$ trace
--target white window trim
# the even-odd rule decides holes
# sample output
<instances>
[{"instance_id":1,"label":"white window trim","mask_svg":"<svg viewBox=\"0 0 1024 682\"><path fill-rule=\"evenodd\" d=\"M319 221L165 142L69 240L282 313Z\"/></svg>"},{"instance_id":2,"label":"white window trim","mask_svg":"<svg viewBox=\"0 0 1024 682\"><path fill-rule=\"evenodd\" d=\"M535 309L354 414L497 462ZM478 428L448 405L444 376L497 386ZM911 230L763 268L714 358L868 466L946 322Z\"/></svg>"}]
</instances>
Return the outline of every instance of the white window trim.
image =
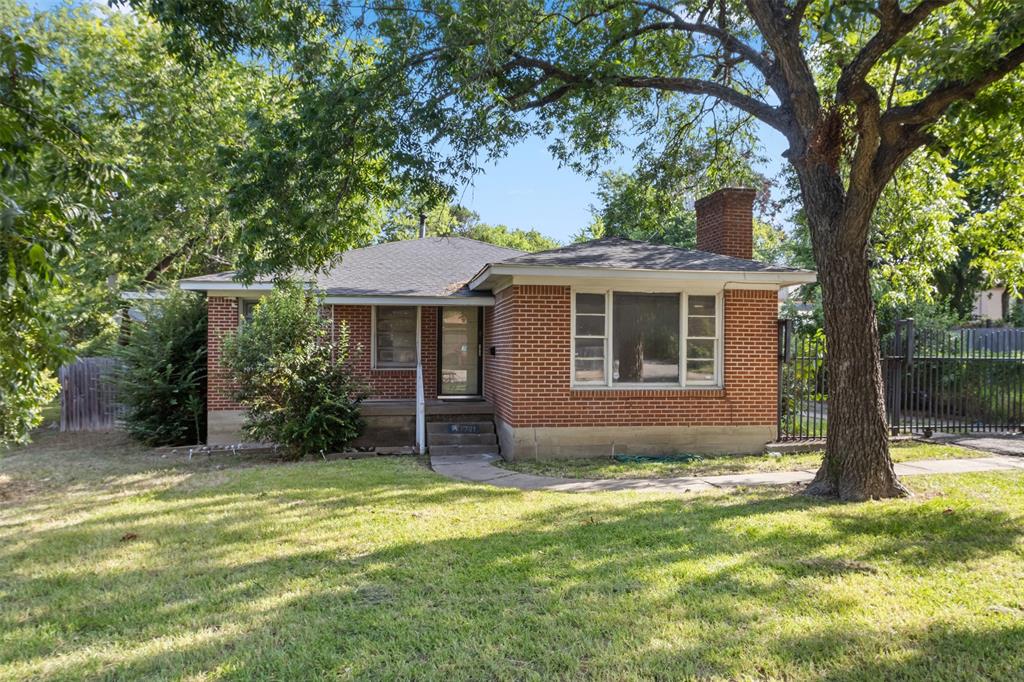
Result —
<instances>
[{"instance_id":1,"label":"white window trim","mask_svg":"<svg viewBox=\"0 0 1024 682\"><path fill-rule=\"evenodd\" d=\"M261 298L236 298L237 304L237 309L239 320L239 326L246 321L245 309L247 305L251 304L254 306L260 302Z\"/></svg>"},{"instance_id":2,"label":"white window trim","mask_svg":"<svg viewBox=\"0 0 1024 682\"><path fill-rule=\"evenodd\" d=\"M570 374L572 385L585 388L604 388L610 384L612 362L609 351L609 343L611 331L611 298L604 289L573 288L571 292L571 341ZM576 293L587 294L599 294L604 295L605 304L604 319L604 382L577 382L575 378L576 343L577 334L576 325L577 320L576 309Z\"/></svg>"},{"instance_id":3,"label":"white window trim","mask_svg":"<svg viewBox=\"0 0 1024 682\"><path fill-rule=\"evenodd\" d=\"M372 305L371 310L371 369L375 371L388 372L386 371L404 372L415 371L420 362L421 348L421 344L422 310L421 306L396 305L388 306L384 306ZM376 328L378 307L416 307L416 352L417 356L416 361L409 365L395 366L379 367L377 361L377 333Z\"/></svg>"},{"instance_id":4,"label":"white window trim","mask_svg":"<svg viewBox=\"0 0 1024 682\"><path fill-rule=\"evenodd\" d=\"M712 294L715 298L715 334L714 382L688 382L686 378L686 345L688 338L688 299L690 292L685 290L671 291L649 291L627 287L601 288L571 287L570 353L569 362L571 388L583 390L622 390L626 391L647 390L719 390L724 388L724 299L722 289L715 292L693 292L693 295L707 296ZM613 378L612 336L613 322L613 295L616 291L623 293L679 293L680 327L678 354L680 379L675 383L614 383ZM605 333L604 340L605 380L601 382L577 382L575 377L576 341L576 296L578 294L600 294L605 296Z\"/></svg>"}]
</instances>

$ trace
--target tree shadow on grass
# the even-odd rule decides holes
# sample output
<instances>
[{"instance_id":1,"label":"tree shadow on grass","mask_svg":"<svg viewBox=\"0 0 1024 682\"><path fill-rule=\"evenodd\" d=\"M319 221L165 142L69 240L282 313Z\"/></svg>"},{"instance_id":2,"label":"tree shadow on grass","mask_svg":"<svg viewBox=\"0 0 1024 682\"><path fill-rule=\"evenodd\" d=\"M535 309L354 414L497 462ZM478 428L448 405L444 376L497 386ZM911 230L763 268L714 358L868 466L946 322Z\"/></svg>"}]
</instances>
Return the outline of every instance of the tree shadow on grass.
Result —
<instances>
[{"instance_id":1,"label":"tree shadow on grass","mask_svg":"<svg viewBox=\"0 0 1024 682\"><path fill-rule=\"evenodd\" d=\"M12 604L1 655L19 673L58 677L171 677L206 674L238 679L298 679L327 676L391 679L512 679L823 675L855 679L859 665L873 664L882 677L899 678L951 641L900 625L914 645L902 658L874 659L894 630L867 626L864 599L876 602L882 621L893 613L877 593L893 580L934 580L956 566L1004 555L1018 544L1022 530L997 510L970 510L950 516L932 502L846 506L763 491L745 496L662 497L528 493L455 483L399 466L389 482L384 462L338 469L330 466L249 471L216 488L160 490L141 502L143 509L116 509L35 533L18 547L0 549L0 590ZM1020 629L993 631L954 650L991 652L1020 640ZM125 529L138 538L122 542Z\"/></svg>"}]
</instances>

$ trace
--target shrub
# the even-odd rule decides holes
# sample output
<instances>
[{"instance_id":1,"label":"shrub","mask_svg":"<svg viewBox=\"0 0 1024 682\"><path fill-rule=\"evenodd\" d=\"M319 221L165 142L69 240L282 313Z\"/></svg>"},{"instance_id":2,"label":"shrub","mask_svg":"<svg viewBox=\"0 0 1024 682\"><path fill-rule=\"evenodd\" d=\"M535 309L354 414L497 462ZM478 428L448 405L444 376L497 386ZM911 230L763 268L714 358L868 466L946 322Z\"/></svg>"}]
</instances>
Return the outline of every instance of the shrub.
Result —
<instances>
[{"instance_id":1,"label":"shrub","mask_svg":"<svg viewBox=\"0 0 1024 682\"><path fill-rule=\"evenodd\" d=\"M115 351L123 366L118 375L119 397L126 408L125 425L131 436L148 445L179 445L199 443L205 439L206 423L205 401L207 366L207 318L205 302L201 296L173 289L166 299L143 303L144 320L132 324L126 344Z\"/></svg>"},{"instance_id":2,"label":"shrub","mask_svg":"<svg viewBox=\"0 0 1024 682\"><path fill-rule=\"evenodd\" d=\"M321 317L319 302L293 283L278 286L256 306L251 321L244 323L237 332L224 339L223 363L231 372L238 386L237 400L248 409L245 430L254 439L285 445L290 456L297 459L305 455L340 450L359 435L363 426L358 406L366 396L364 389L354 378L347 364L348 326L332 329L331 322Z\"/></svg>"}]
</instances>

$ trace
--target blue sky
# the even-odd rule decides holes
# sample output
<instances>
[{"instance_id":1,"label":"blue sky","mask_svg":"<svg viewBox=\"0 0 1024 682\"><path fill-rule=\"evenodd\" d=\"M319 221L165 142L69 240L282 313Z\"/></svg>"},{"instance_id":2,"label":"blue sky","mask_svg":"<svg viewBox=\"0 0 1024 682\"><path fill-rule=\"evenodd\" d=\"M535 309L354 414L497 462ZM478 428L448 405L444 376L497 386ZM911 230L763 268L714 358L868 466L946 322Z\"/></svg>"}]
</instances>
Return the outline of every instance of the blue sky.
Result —
<instances>
[{"instance_id":1,"label":"blue sky","mask_svg":"<svg viewBox=\"0 0 1024 682\"><path fill-rule=\"evenodd\" d=\"M458 203L478 213L484 222L536 230L565 243L591 220L591 206L596 203L597 180L560 167L547 150L548 142L538 138L531 138L518 145L505 157L485 167L483 172L461 191L457 198ZM776 176L784 163L781 155L787 145L781 135L766 126L760 126L760 137L770 162L759 170L770 177ZM28 0L28 6L40 9L49 9L65 3L60 0ZM625 156L609 169L631 170L632 159ZM105 0L97 0L97 4L106 4Z\"/></svg>"},{"instance_id":2,"label":"blue sky","mask_svg":"<svg viewBox=\"0 0 1024 682\"><path fill-rule=\"evenodd\" d=\"M588 178L567 168L561 168L548 152L546 141L533 137L519 145L506 157L488 166L459 196L457 202L477 212L485 223L503 223L512 227L532 228L565 243L591 220L590 207L596 203L597 178ZM783 166L782 152L788 147L784 138L771 128L761 125L759 135L770 162L758 170L770 177L775 176ZM624 170L631 169L632 158L621 158L618 168Z\"/></svg>"}]
</instances>

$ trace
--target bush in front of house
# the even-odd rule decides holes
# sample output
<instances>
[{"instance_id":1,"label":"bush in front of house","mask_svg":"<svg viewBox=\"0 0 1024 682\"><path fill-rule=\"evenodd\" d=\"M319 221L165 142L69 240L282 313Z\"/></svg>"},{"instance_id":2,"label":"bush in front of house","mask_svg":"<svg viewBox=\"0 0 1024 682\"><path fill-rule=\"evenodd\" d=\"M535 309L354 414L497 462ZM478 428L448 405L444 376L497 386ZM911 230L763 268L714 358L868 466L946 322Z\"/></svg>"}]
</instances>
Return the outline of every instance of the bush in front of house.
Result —
<instances>
[{"instance_id":1,"label":"bush in front of house","mask_svg":"<svg viewBox=\"0 0 1024 682\"><path fill-rule=\"evenodd\" d=\"M339 451L357 437L363 426L358 407L366 396L364 387L355 380L347 363L348 331L345 325L333 327L331 321L321 316L319 301L292 282L279 285L256 306L251 320L243 323L236 333L224 338L222 361L237 383L236 398L248 411L244 429L251 438L283 445L289 456L296 459L305 455Z\"/></svg>"},{"instance_id":2,"label":"bush in front of house","mask_svg":"<svg viewBox=\"0 0 1024 682\"><path fill-rule=\"evenodd\" d=\"M132 323L126 343L114 352L123 365L118 374L118 397L125 408L124 423L129 435L147 445L187 445L202 442L206 431L207 321L205 301L201 296L173 289L165 299L139 304L144 319Z\"/></svg>"}]
</instances>

